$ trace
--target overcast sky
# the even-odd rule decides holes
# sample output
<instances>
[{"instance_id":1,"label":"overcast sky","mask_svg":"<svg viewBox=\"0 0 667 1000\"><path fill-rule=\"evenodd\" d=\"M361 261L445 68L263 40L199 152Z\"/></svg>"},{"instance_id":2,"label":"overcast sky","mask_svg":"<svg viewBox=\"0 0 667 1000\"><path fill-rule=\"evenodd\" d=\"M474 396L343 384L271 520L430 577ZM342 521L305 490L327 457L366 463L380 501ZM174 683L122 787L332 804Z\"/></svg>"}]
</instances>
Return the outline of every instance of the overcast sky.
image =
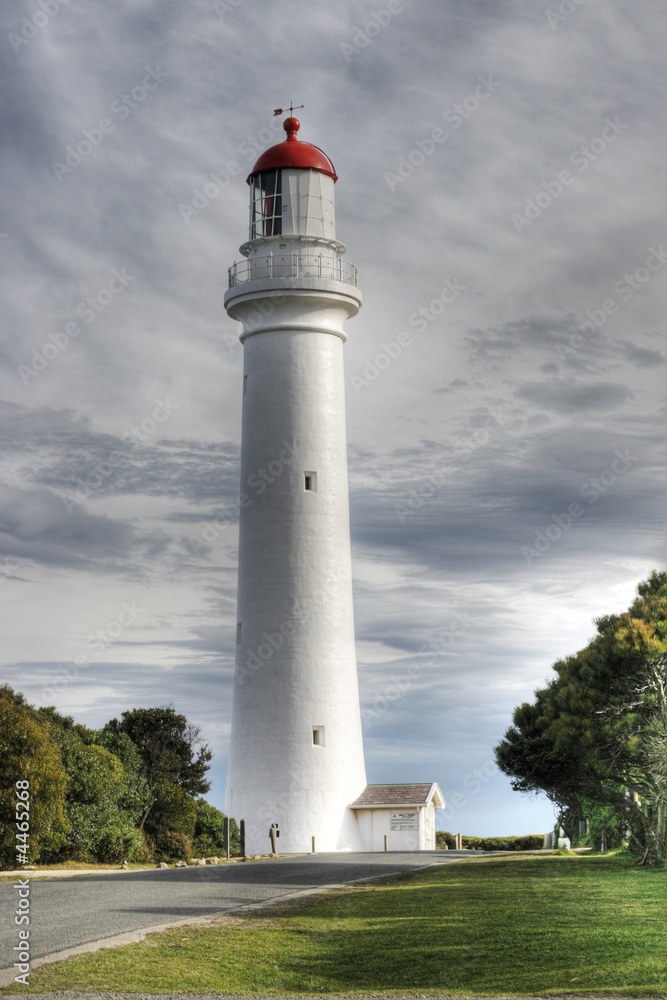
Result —
<instances>
[{"instance_id":1,"label":"overcast sky","mask_svg":"<svg viewBox=\"0 0 667 1000\"><path fill-rule=\"evenodd\" d=\"M234 650L242 358L237 326L223 311L226 271L247 236L247 175L260 151L284 137L272 109L302 103L300 138L323 147L336 166L337 234L357 266L364 304L345 346L355 609L368 778L370 782L438 781L449 804L437 826L470 834L519 834L551 828L551 804L515 793L493 764L493 748L510 724L513 709L547 679L553 662L588 643L596 616L627 609L639 581L664 564L665 290L667 243L664 209L665 7L658 0L397 0L372 2L268 0L11 0L0 12L3 207L0 231L2 266L0 589L3 610L2 677L36 705L50 704L93 727L130 708L171 703L199 726L215 751L209 801L222 806L229 735Z\"/></svg>"}]
</instances>

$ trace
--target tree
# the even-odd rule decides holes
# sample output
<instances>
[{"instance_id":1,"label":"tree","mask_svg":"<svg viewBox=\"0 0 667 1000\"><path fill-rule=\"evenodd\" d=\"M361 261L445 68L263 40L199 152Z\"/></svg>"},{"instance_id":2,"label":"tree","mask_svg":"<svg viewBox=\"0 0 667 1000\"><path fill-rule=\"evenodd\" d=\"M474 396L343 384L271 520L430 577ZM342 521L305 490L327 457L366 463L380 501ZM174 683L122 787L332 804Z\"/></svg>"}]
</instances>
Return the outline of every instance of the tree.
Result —
<instances>
[{"instance_id":1,"label":"tree","mask_svg":"<svg viewBox=\"0 0 667 1000\"><path fill-rule=\"evenodd\" d=\"M204 798L200 797L195 800L196 810L196 819L194 831L193 849L198 856L214 855L223 851L225 847L224 836L224 826L225 814L210 804ZM238 826L233 817L230 821L230 854L236 854L240 852L240 835Z\"/></svg>"},{"instance_id":2,"label":"tree","mask_svg":"<svg viewBox=\"0 0 667 1000\"><path fill-rule=\"evenodd\" d=\"M135 827L140 814L132 787L137 774L128 773L119 757L94 741L98 734L77 723L70 717L60 715L54 708L39 709L38 714L43 718L53 740L58 744L65 769L69 776L66 800L66 812L71 828L60 850L60 855L77 860L110 862L141 857L145 852L143 836ZM135 808L126 809L127 801L134 804Z\"/></svg>"},{"instance_id":3,"label":"tree","mask_svg":"<svg viewBox=\"0 0 667 1000\"><path fill-rule=\"evenodd\" d=\"M116 733L104 729L91 733L92 742L102 747L114 754L122 763L125 774L125 786L119 798L119 807L125 811L131 819L134 825L138 825L144 812L151 800L151 795L146 781L142 773L142 760L136 747L127 734L122 732Z\"/></svg>"},{"instance_id":4,"label":"tree","mask_svg":"<svg viewBox=\"0 0 667 1000\"><path fill-rule=\"evenodd\" d=\"M519 791L543 790L560 808L564 818L578 819L589 804L600 808L598 815L609 830L626 829L642 864L660 863L667 854L665 785L667 767L664 750L667 739L667 676L664 653L667 646L667 573L655 573L638 587L638 596L627 613L596 619L597 634L583 650L553 665L557 676L544 688L536 691L536 702L519 706L514 713L513 724L495 751L499 767L513 778L512 786Z\"/></svg>"},{"instance_id":5,"label":"tree","mask_svg":"<svg viewBox=\"0 0 667 1000\"><path fill-rule=\"evenodd\" d=\"M186 793L180 786L169 782L164 782L158 785L154 804L145 823L145 831L155 837L167 831L181 834L190 839L194 833L196 818L196 806L194 798Z\"/></svg>"},{"instance_id":6,"label":"tree","mask_svg":"<svg viewBox=\"0 0 667 1000\"><path fill-rule=\"evenodd\" d=\"M0 867L12 869L18 867L23 859L34 864L44 852L57 851L64 842L71 827L65 813L65 796L68 779L57 744L51 738L47 728L41 723L35 710L25 703L23 696L4 684L0 690ZM16 825L17 781L28 782L28 786L22 785L20 790L29 793L29 831L23 832ZM26 853L17 852L17 846L29 845Z\"/></svg>"},{"instance_id":7,"label":"tree","mask_svg":"<svg viewBox=\"0 0 667 1000\"><path fill-rule=\"evenodd\" d=\"M133 741L141 759L141 772L150 793L150 799L140 819L139 828L143 830L147 819L157 800L161 788L174 784L190 796L203 793L210 789L210 783L204 778L213 755L208 746L201 740L199 728L188 723L185 716L177 714L172 705L147 709L139 709L123 712L120 721L113 719L104 727L104 731L116 734L125 733Z\"/></svg>"}]
</instances>

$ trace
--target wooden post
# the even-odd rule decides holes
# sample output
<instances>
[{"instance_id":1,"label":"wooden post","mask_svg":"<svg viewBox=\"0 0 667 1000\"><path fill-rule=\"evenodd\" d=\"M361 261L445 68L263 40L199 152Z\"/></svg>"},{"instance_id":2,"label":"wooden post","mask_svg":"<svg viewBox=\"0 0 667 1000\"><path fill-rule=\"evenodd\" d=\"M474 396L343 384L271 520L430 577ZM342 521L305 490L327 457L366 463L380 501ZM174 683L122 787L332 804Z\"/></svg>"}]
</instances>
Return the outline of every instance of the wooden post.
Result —
<instances>
[{"instance_id":1,"label":"wooden post","mask_svg":"<svg viewBox=\"0 0 667 1000\"><path fill-rule=\"evenodd\" d=\"M228 861L230 857L230 822L229 817L225 816L223 822L223 838L225 854Z\"/></svg>"},{"instance_id":2,"label":"wooden post","mask_svg":"<svg viewBox=\"0 0 667 1000\"><path fill-rule=\"evenodd\" d=\"M247 860L246 855L246 847L245 824L245 820L241 819L239 824L240 834L240 853L243 861Z\"/></svg>"},{"instance_id":3,"label":"wooden post","mask_svg":"<svg viewBox=\"0 0 667 1000\"><path fill-rule=\"evenodd\" d=\"M277 831L276 825L275 823L271 825L270 832L270 837L272 850L272 854L277 857Z\"/></svg>"},{"instance_id":4,"label":"wooden post","mask_svg":"<svg viewBox=\"0 0 667 1000\"><path fill-rule=\"evenodd\" d=\"M316 840L315 836L312 836L312 849L311 853L314 854L316 853Z\"/></svg>"},{"instance_id":5,"label":"wooden post","mask_svg":"<svg viewBox=\"0 0 667 1000\"><path fill-rule=\"evenodd\" d=\"M386 853L388 850L388 836L386 833L384 836L384 849Z\"/></svg>"}]
</instances>

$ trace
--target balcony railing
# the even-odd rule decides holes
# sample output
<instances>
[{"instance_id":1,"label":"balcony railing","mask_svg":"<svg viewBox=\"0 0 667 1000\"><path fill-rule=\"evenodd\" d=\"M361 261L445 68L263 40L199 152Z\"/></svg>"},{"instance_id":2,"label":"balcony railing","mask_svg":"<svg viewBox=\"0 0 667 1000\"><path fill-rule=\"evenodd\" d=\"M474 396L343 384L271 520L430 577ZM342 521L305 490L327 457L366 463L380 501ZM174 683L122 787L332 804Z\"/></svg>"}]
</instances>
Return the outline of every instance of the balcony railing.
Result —
<instances>
[{"instance_id":1,"label":"balcony railing","mask_svg":"<svg viewBox=\"0 0 667 1000\"><path fill-rule=\"evenodd\" d=\"M329 254L306 253L294 252L282 255L274 254L234 263L228 270L230 288L250 280L288 277L323 278L342 282L357 286L357 270L354 264L339 257Z\"/></svg>"}]
</instances>

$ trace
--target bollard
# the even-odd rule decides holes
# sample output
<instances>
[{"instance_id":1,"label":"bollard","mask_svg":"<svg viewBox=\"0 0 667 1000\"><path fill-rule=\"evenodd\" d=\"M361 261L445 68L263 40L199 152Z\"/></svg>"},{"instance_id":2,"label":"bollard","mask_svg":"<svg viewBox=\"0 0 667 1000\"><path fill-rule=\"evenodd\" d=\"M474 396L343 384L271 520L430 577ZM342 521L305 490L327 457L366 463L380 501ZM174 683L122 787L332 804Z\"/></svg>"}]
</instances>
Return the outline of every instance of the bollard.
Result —
<instances>
[{"instance_id":1,"label":"bollard","mask_svg":"<svg viewBox=\"0 0 667 1000\"><path fill-rule=\"evenodd\" d=\"M223 822L223 838L225 854L228 861L230 858L230 822L229 817L225 816Z\"/></svg>"},{"instance_id":2,"label":"bollard","mask_svg":"<svg viewBox=\"0 0 667 1000\"><path fill-rule=\"evenodd\" d=\"M241 819L239 824L240 836L240 853L243 861L247 861L246 852L245 820Z\"/></svg>"},{"instance_id":3,"label":"bollard","mask_svg":"<svg viewBox=\"0 0 667 1000\"><path fill-rule=\"evenodd\" d=\"M316 840L315 836L312 836L312 849L311 853L314 854L316 853Z\"/></svg>"},{"instance_id":4,"label":"bollard","mask_svg":"<svg viewBox=\"0 0 667 1000\"><path fill-rule=\"evenodd\" d=\"M386 853L388 850L388 836L386 833L384 836L384 849Z\"/></svg>"}]
</instances>

